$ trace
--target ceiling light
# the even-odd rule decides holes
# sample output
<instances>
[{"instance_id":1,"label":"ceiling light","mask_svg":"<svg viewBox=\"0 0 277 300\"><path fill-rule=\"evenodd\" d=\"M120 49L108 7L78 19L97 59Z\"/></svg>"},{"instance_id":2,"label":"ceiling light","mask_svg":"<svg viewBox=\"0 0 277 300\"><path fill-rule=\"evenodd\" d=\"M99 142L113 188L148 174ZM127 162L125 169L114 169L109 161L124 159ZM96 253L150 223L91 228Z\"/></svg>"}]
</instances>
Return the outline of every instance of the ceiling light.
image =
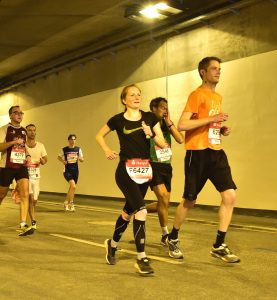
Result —
<instances>
[{"instance_id":1,"label":"ceiling light","mask_svg":"<svg viewBox=\"0 0 277 300\"><path fill-rule=\"evenodd\" d=\"M139 13L148 18L154 19L155 18L159 18L161 15L158 11L156 7L154 6L150 6L143 9L144 10L139 11Z\"/></svg>"},{"instance_id":2,"label":"ceiling light","mask_svg":"<svg viewBox=\"0 0 277 300\"><path fill-rule=\"evenodd\" d=\"M156 19L156 20L160 20L165 19L173 15L178 14L184 11L186 9L179 6L181 5L177 5L176 6L175 1L170 1L164 2L160 2L153 5L144 6L138 5L127 7L126 11L125 12L125 17L129 18L130 19L145 22L150 22Z\"/></svg>"}]
</instances>

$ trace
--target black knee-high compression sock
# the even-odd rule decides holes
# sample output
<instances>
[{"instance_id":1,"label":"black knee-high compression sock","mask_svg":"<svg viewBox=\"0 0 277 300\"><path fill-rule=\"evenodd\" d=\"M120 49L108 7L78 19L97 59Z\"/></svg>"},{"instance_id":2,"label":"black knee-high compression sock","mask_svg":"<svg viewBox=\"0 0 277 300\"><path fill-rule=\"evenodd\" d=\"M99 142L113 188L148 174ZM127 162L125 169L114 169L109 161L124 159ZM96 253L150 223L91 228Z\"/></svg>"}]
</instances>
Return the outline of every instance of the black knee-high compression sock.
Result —
<instances>
[{"instance_id":1,"label":"black knee-high compression sock","mask_svg":"<svg viewBox=\"0 0 277 300\"><path fill-rule=\"evenodd\" d=\"M216 243L215 241L214 247L217 248L219 247L224 243L226 232L221 232L223 231L218 230L216 238Z\"/></svg>"},{"instance_id":2,"label":"black knee-high compression sock","mask_svg":"<svg viewBox=\"0 0 277 300\"><path fill-rule=\"evenodd\" d=\"M115 242L119 242L119 241L121 237L125 231L129 223L129 221L124 220L121 215L120 215L117 220L115 227L114 233L113 235L113 239Z\"/></svg>"},{"instance_id":3,"label":"black knee-high compression sock","mask_svg":"<svg viewBox=\"0 0 277 300\"><path fill-rule=\"evenodd\" d=\"M141 220L134 219L133 222L133 226L134 238L138 254L140 252L144 252L145 246L145 236L146 238L145 229L145 221L141 221Z\"/></svg>"}]
</instances>

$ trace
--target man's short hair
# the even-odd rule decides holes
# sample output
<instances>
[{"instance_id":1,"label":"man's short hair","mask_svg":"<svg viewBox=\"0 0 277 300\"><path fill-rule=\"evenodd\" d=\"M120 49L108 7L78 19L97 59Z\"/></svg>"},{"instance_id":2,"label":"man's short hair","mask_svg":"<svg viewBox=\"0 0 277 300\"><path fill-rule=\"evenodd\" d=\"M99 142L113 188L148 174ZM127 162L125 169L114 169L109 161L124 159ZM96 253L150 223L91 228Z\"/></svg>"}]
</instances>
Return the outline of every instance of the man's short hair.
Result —
<instances>
[{"instance_id":1,"label":"man's short hair","mask_svg":"<svg viewBox=\"0 0 277 300\"><path fill-rule=\"evenodd\" d=\"M75 134L71 134L68 136L68 140L69 140L73 137L75 137L76 140L77 138Z\"/></svg>"},{"instance_id":2,"label":"man's short hair","mask_svg":"<svg viewBox=\"0 0 277 300\"><path fill-rule=\"evenodd\" d=\"M19 108L21 106L18 105L17 105L10 107L10 108L8 112L9 112L9 116L10 115L12 114L12 110L15 108Z\"/></svg>"},{"instance_id":3,"label":"man's short hair","mask_svg":"<svg viewBox=\"0 0 277 300\"><path fill-rule=\"evenodd\" d=\"M209 56L211 57L206 57L201 60L198 65L198 71L201 78L203 78L203 77L200 71L204 69L206 72L207 70L207 69L211 61L215 61L214 60L220 63L221 63L221 59L217 57L213 56Z\"/></svg>"},{"instance_id":4,"label":"man's short hair","mask_svg":"<svg viewBox=\"0 0 277 300\"><path fill-rule=\"evenodd\" d=\"M27 129L29 127L35 127L35 128L37 127L33 124L28 124L25 128Z\"/></svg>"},{"instance_id":5,"label":"man's short hair","mask_svg":"<svg viewBox=\"0 0 277 300\"><path fill-rule=\"evenodd\" d=\"M153 108L155 107L156 108L159 106L160 102L164 101L165 102L167 103L168 101L167 102L166 98L162 97L158 97L153 99L152 99L149 106L151 111L153 112Z\"/></svg>"}]
</instances>

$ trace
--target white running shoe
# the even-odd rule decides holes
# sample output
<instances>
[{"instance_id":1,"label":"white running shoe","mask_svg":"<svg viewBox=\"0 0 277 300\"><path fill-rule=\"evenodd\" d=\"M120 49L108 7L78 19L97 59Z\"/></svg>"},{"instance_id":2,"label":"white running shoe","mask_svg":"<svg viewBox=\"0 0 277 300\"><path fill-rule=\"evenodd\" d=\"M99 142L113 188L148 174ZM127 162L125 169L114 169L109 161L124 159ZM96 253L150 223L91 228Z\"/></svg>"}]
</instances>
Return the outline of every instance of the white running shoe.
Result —
<instances>
[{"instance_id":1,"label":"white running shoe","mask_svg":"<svg viewBox=\"0 0 277 300\"><path fill-rule=\"evenodd\" d=\"M71 204L70 202L69 209L71 212L75 212L75 207L73 201Z\"/></svg>"},{"instance_id":2,"label":"white running shoe","mask_svg":"<svg viewBox=\"0 0 277 300\"><path fill-rule=\"evenodd\" d=\"M66 202L64 202L64 211L70 211L70 207L68 203Z\"/></svg>"}]
</instances>

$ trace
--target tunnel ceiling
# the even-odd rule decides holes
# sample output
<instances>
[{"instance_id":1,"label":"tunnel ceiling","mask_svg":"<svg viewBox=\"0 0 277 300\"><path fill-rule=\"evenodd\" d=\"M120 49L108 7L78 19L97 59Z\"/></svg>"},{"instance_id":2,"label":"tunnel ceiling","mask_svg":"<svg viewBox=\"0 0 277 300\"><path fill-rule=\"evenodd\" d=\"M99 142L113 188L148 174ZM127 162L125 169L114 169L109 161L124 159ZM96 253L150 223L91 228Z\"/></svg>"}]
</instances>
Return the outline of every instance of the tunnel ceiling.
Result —
<instances>
[{"instance_id":1,"label":"tunnel ceiling","mask_svg":"<svg viewBox=\"0 0 277 300\"><path fill-rule=\"evenodd\" d=\"M15 86L35 76L48 72L53 72L59 68L87 58L94 59L104 53L116 51L121 46L139 42L146 38L154 38L159 34L173 32L177 33L182 29L180 25L197 16L212 14L226 9L231 13L235 13L239 6L250 4L257 1L213 0L182 0L173 2L183 8L183 12L174 16L170 16L165 20L149 24L135 21L125 16L126 10L150 1L113 0L0 0L0 90L2 91ZM208 20L202 19L203 24Z\"/></svg>"}]
</instances>

